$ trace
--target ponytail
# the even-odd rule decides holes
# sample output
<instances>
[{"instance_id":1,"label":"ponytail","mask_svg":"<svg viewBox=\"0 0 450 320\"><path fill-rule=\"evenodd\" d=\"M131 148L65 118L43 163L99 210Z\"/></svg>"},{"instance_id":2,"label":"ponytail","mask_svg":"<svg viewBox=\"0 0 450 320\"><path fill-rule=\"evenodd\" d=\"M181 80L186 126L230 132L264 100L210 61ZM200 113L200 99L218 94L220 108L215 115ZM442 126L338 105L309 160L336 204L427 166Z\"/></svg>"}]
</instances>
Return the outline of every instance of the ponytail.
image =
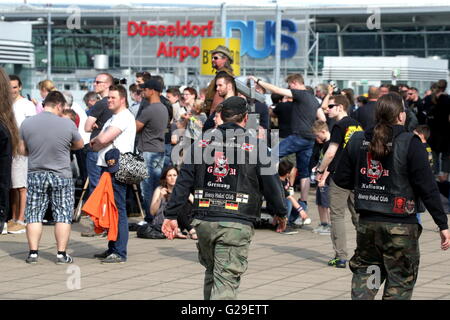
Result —
<instances>
[{"instance_id":1,"label":"ponytail","mask_svg":"<svg viewBox=\"0 0 450 320\"><path fill-rule=\"evenodd\" d=\"M387 156L392 150L393 129L393 125L397 124L397 120L400 113L404 111L403 99L398 93L389 93L379 98L375 110L375 114L376 124L373 132L373 136L368 149L374 160L380 160Z\"/></svg>"}]
</instances>

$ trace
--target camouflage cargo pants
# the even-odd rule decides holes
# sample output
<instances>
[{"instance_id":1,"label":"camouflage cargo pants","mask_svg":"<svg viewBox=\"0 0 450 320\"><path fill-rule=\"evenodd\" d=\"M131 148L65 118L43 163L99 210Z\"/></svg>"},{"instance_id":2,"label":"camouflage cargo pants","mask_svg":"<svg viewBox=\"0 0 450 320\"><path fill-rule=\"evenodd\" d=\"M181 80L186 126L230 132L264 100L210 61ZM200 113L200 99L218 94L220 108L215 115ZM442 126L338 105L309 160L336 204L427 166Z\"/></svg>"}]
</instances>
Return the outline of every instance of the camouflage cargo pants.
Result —
<instances>
[{"instance_id":1,"label":"camouflage cargo pants","mask_svg":"<svg viewBox=\"0 0 450 320\"><path fill-rule=\"evenodd\" d=\"M349 266L353 273L351 294L353 300L365 300L374 299L381 284L386 281L384 288L383 297L384 300L411 299L415 283L417 279L420 258L419 245L419 237L423 228L418 224L406 224L366 221L360 219L357 229L357 247L354 255L350 261Z\"/></svg>"},{"instance_id":2,"label":"camouflage cargo pants","mask_svg":"<svg viewBox=\"0 0 450 320\"><path fill-rule=\"evenodd\" d=\"M254 234L254 229L250 226L239 223L229 222L211 222L194 219L192 225L197 232L198 238L199 261L206 269L204 283L204 300L215 300L236 299L237 294L237 290L240 284L240 277L247 269L247 261L249 245Z\"/></svg>"}]
</instances>

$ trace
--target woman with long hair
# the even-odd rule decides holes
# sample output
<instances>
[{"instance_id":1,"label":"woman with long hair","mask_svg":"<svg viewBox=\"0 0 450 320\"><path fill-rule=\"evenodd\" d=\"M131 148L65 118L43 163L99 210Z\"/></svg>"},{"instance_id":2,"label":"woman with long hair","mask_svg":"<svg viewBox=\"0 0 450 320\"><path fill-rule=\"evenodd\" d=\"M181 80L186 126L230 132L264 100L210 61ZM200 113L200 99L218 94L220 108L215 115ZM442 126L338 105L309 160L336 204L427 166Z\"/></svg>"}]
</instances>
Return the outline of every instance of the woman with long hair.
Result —
<instances>
[{"instance_id":1,"label":"woman with long hair","mask_svg":"<svg viewBox=\"0 0 450 320\"><path fill-rule=\"evenodd\" d=\"M155 189L150 208L150 212L154 217L152 224L154 225L162 226L164 219L164 210L173 191L179 172L177 168L173 166L168 166L163 171L160 178L160 186ZM178 238L185 239L188 237L194 240L197 240L196 230L190 225L192 219L190 217L190 204L192 201L186 204L183 209L183 214L179 214L178 221L179 229L176 236ZM181 232L185 230L187 231L187 236Z\"/></svg>"},{"instance_id":2,"label":"woman with long hair","mask_svg":"<svg viewBox=\"0 0 450 320\"><path fill-rule=\"evenodd\" d=\"M13 103L11 93L9 78L4 69L0 67L0 233L5 232L3 231L9 208L9 193L11 186L11 171L12 157L19 153L19 132L13 111Z\"/></svg>"},{"instance_id":3,"label":"woman with long hair","mask_svg":"<svg viewBox=\"0 0 450 320\"><path fill-rule=\"evenodd\" d=\"M352 299L374 299L381 284L386 281L382 299L411 299L414 287L418 274L420 254L419 249L419 239L422 229L416 214L424 211L423 203L441 232L441 250L447 250L450 245L450 236L447 219L440 198L439 191L429 164L427 151L417 136L405 130L404 125L406 118L405 107L402 97L396 93L390 93L378 98L375 110L376 127L365 132L355 132L344 150L333 177L334 182L342 188L354 189L355 197L355 208L359 216L357 231L357 247L349 265L353 273L352 284ZM373 276L373 270L380 275L377 286L368 286Z\"/></svg>"}]
</instances>

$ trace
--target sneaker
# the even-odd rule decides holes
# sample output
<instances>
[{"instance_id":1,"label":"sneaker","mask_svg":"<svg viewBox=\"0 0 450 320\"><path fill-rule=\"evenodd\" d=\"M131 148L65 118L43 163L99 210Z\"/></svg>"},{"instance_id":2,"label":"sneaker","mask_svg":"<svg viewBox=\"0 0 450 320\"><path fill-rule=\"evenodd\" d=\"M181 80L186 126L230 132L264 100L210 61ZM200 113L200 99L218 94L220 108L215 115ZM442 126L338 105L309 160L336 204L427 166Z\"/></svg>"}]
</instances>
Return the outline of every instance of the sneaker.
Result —
<instances>
[{"instance_id":1,"label":"sneaker","mask_svg":"<svg viewBox=\"0 0 450 320\"><path fill-rule=\"evenodd\" d=\"M346 268L346 260L342 260L337 258L334 258L328 262L328 266L332 266L338 268Z\"/></svg>"},{"instance_id":2,"label":"sneaker","mask_svg":"<svg viewBox=\"0 0 450 320\"><path fill-rule=\"evenodd\" d=\"M104 252L96 254L94 254L94 257L98 259L103 259L107 258L109 254L110 254L108 250L105 250Z\"/></svg>"},{"instance_id":3,"label":"sneaker","mask_svg":"<svg viewBox=\"0 0 450 320\"><path fill-rule=\"evenodd\" d=\"M303 226L303 219L300 217L298 217L294 222L295 225L298 226Z\"/></svg>"},{"instance_id":4,"label":"sneaker","mask_svg":"<svg viewBox=\"0 0 450 320\"><path fill-rule=\"evenodd\" d=\"M36 254L29 254L25 261L27 262L25 263L32 264L37 264L38 260L38 255Z\"/></svg>"},{"instance_id":5,"label":"sneaker","mask_svg":"<svg viewBox=\"0 0 450 320\"><path fill-rule=\"evenodd\" d=\"M307 218L302 220L304 226L305 225L310 225L312 221L310 218Z\"/></svg>"},{"instance_id":6,"label":"sneaker","mask_svg":"<svg viewBox=\"0 0 450 320\"><path fill-rule=\"evenodd\" d=\"M8 230L7 230L9 234L18 234L25 233L26 231L26 225L20 223L14 222L10 225L8 225Z\"/></svg>"},{"instance_id":7,"label":"sneaker","mask_svg":"<svg viewBox=\"0 0 450 320\"><path fill-rule=\"evenodd\" d=\"M318 233L321 235L331 235L331 226L329 225L325 225L327 226L322 226L322 228Z\"/></svg>"},{"instance_id":8,"label":"sneaker","mask_svg":"<svg viewBox=\"0 0 450 320\"><path fill-rule=\"evenodd\" d=\"M112 253L100 262L103 264L115 264L124 263L125 261L125 259L124 259L118 255L114 253Z\"/></svg>"},{"instance_id":9,"label":"sneaker","mask_svg":"<svg viewBox=\"0 0 450 320\"><path fill-rule=\"evenodd\" d=\"M65 264L69 264L73 263L73 259L70 255L66 254L65 256L61 254L57 254L57 259L56 264L60 265Z\"/></svg>"},{"instance_id":10,"label":"sneaker","mask_svg":"<svg viewBox=\"0 0 450 320\"><path fill-rule=\"evenodd\" d=\"M312 230L313 233L318 233L322 230L324 226L320 223L317 227Z\"/></svg>"},{"instance_id":11,"label":"sneaker","mask_svg":"<svg viewBox=\"0 0 450 320\"><path fill-rule=\"evenodd\" d=\"M281 234L288 235L296 234L299 232L293 228L289 226L287 227L286 228L283 232L279 233Z\"/></svg>"}]
</instances>

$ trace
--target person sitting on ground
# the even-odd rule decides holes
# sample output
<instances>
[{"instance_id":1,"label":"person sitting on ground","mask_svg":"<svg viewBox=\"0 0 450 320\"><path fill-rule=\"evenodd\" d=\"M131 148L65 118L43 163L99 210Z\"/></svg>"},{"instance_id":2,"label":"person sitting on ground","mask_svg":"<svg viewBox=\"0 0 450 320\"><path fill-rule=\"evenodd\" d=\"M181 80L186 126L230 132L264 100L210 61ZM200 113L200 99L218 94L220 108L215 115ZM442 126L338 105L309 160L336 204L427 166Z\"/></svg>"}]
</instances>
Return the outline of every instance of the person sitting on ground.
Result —
<instances>
[{"instance_id":1,"label":"person sitting on ground","mask_svg":"<svg viewBox=\"0 0 450 320\"><path fill-rule=\"evenodd\" d=\"M283 233L288 234L297 233L292 229L296 226L306 225L311 224L311 220L304 209L294 197L294 192L293 188L289 183L290 177L290 173L294 165L289 161L285 160L280 161L278 171L281 182L285 191L285 198L286 204L288 211L288 225L286 229ZM293 215L291 214L292 208L297 212L299 216L297 219L293 218Z\"/></svg>"},{"instance_id":2,"label":"person sitting on ground","mask_svg":"<svg viewBox=\"0 0 450 320\"><path fill-rule=\"evenodd\" d=\"M160 186L155 189L150 208L150 212L154 217L152 224L155 227L160 230L164 220L164 212L175 185L178 175L178 169L173 166L169 166L161 173ZM194 240L197 240L196 230L191 226L190 210L190 206L193 201L192 194L189 198L190 202L187 203L184 208L183 213L178 216L178 222L179 228L175 238L185 239L188 237ZM187 230L187 235L183 234L182 231Z\"/></svg>"}]
</instances>

